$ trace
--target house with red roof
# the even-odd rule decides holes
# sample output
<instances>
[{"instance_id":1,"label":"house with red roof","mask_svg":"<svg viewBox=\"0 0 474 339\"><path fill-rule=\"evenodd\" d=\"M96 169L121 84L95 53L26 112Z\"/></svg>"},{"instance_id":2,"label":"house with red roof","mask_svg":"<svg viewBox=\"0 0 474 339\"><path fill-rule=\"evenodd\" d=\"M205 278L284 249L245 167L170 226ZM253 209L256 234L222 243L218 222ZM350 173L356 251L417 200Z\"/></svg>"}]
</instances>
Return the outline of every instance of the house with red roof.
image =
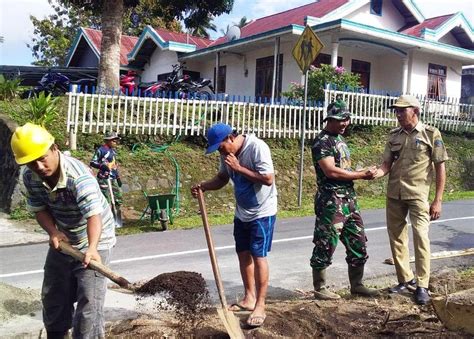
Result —
<instances>
[{"instance_id":1,"label":"house with red roof","mask_svg":"<svg viewBox=\"0 0 474 339\"><path fill-rule=\"evenodd\" d=\"M66 59L66 67L88 67L97 68L99 64L101 47L102 32L99 30L88 28L83 28L81 27L77 33ZM132 50L138 40L137 37L122 35L121 37L120 60L121 69L128 69L128 55Z\"/></svg>"},{"instance_id":2,"label":"house with red roof","mask_svg":"<svg viewBox=\"0 0 474 339\"><path fill-rule=\"evenodd\" d=\"M462 67L474 64L474 30L472 25L461 12L426 19L417 7L415 0L316 0L302 6L254 20L240 29L233 27L230 34L215 40L198 38L182 33L173 33L162 29L146 28L128 55L128 66L142 71L141 78L145 83L155 81L171 71L173 64L185 62L188 72L192 72L194 76L213 79L217 91L235 95L256 97L279 98L292 82L303 83L303 75L292 54L293 48L306 26L310 26L324 46L313 64L317 66L324 63L342 67L346 70L359 74L364 91L378 93L408 93L426 95L436 98L452 97L459 98L461 94L461 83Z\"/></svg>"}]
</instances>

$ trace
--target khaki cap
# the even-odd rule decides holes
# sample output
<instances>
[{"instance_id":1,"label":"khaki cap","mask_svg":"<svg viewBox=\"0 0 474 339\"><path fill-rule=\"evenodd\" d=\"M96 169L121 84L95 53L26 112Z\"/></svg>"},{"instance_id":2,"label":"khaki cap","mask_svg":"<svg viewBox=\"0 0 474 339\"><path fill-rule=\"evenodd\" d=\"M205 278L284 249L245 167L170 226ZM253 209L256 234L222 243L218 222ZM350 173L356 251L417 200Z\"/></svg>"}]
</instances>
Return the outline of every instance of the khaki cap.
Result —
<instances>
[{"instance_id":1,"label":"khaki cap","mask_svg":"<svg viewBox=\"0 0 474 339\"><path fill-rule=\"evenodd\" d=\"M401 95L392 106L388 107L391 108L399 108L414 107L419 108L422 106L421 105L417 98L411 95Z\"/></svg>"}]
</instances>

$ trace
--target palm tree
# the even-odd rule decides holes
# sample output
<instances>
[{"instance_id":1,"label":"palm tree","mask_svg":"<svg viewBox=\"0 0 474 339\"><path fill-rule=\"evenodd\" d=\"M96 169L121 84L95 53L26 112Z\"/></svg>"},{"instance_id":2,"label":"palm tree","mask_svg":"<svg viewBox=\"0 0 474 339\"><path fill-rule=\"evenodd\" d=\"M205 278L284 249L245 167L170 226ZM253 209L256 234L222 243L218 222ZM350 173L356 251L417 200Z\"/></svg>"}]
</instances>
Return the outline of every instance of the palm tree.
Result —
<instances>
[{"instance_id":1,"label":"palm tree","mask_svg":"<svg viewBox=\"0 0 474 339\"><path fill-rule=\"evenodd\" d=\"M213 20L212 16L208 16L207 19L201 21L198 27L189 27L191 35L202 37L205 38L209 38L210 36L209 32L207 31L210 30L216 32L217 30L216 25L211 21Z\"/></svg>"},{"instance_id":2,"label":"palm tree","mask_svg":"<svg viewBox=\"0 0 474 339\"><path fill-rule=\"evenodd\" d=\"M246 25L251 21L247 20L246 16L243 16L238 23L233 22L235 23L233 24L240 28L244 27Z\"/></svg>"}]
</instances>

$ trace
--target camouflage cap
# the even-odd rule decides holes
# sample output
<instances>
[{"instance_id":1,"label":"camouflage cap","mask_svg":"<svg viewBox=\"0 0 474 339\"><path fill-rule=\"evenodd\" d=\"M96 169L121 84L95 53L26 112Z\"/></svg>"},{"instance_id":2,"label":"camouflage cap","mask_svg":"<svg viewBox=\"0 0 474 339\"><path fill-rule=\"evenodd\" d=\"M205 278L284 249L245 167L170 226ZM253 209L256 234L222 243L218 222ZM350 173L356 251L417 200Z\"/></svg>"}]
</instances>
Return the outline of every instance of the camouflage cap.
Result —
<instances>
[{"instance_id":1,"label":"camouflage cap","mask_svg":"<svg viewBox=\"0 0 474 339\"><path fill-rule=\"evenodd\" d=\"M341 99L337 99L336 101L329 104L327 108L327 115L324 119L323 121L325 121L328 119L344 120L350 118L351 114L347 107L346 103L342 100Z\"/></svg>"}]
</instances>

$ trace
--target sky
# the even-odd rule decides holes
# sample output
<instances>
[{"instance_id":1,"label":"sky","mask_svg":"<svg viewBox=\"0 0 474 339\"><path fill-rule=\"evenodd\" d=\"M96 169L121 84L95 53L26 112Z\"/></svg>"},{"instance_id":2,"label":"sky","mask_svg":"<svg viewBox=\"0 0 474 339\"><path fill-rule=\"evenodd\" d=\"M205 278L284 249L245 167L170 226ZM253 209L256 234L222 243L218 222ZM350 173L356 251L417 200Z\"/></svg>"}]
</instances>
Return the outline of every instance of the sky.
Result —
<instances>
[{"instance_id":1,"label":"sky","mask_svg":"<svg viewBox=\"0 0 474 339\"><path fill-rule=\"evenodd\" d=\"M31 14L40 19L53 12L47 0L0 0L0 36L4 36L4 43L0 43L0 65L29 65L33 60L30 49L25 45L30 42L33 35L33 26L29 18ZM220 30L225 30L227 26L239 21L244 15L249 20L258 18L283 11L309 3L311 0L234 0L233 12L215 18L214 22L218 28L218 33L212 33L212 37L216 38L222 34ZM470 0L414 0L417 6L426 18L462 11L473 27L474 25L474 1Z\"/></svg>"}]
</instances>

